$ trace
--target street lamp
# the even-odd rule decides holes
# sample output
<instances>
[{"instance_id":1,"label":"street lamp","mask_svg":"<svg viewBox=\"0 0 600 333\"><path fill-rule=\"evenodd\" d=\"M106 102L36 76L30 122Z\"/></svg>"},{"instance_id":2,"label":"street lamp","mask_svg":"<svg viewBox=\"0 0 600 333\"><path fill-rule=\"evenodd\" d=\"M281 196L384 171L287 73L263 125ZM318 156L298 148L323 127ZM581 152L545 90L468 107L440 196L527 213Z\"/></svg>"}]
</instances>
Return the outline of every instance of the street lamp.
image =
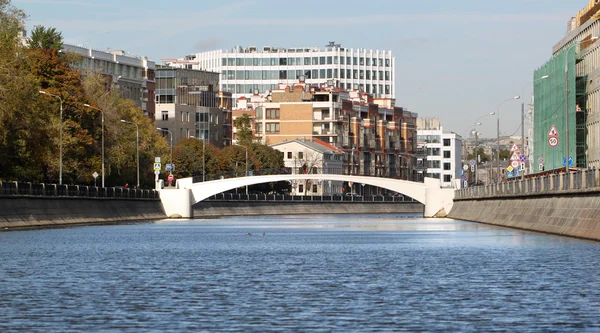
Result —
<instances>
[{"instance_id":1,"label":"street lamp","mask_svg":"<svg viewBox=\"0 0 600 333\"><path fill-rule=\"evenodd\" d=\"M167 131L170 136L170 158L171 170L169 170L171 175L172 175L173 161L173 135L171 131L167 129L160 128L156 128L157 130L165 132L163 131Z\"/></svg>"},{"instance_id":2,"label":"street lamp","mask_svg":"<svg viewBox=\"0 0 600 333\"><path fill-rule=\"evenodd\" d=\"M139 165L139 127L137 123L132 122L124 120L121 119L121 122L124 123L131 124L136 126L136 147L137 167L137 187L139 190L140 186Z\"/></svg>"},{"instance_id":3,"label":"street lamp","mask_svg":"<svg viewBox=\"0 0 600 333\"><path fill-rule=\"evenodd\" d=\"M473 180L475 185L477 185L477 172L479 160L478 157L479 157L478 150L478 138L479 132L478 134L476 127L480 126L484 123L478 121L486 117L495 115L497 113L495 112L490 112L487 114L479 117L476 121L470 128L474 128L475 127L476 128L469 133L471 136L474 132L475 140L474 156L475 164L475 170Z\"/></svg>"},{"instance_id":4,"label":"street lamp","mask_svg":"<svg viewBox=\"0 0 600 333\"><path fill-rule=\"evenodd\" d=\"M500 108L503 103L510 101L520 99L520 96L517 95L512 98L503 101L498 105L498 109L496 113L497 117L497 173L498 171L497 178L497 182L499 183L501 179L500 170L500 162L499 158L500 144L500 122L499 118Z\"/></svg>"},{"instance_id":5,"label":"street lamp","mask_svg":"<svg viewBox=\"0 0 600 333\"><path fill-rule=\"evenodd\" d=\"M51 96L56 98L59 99L60 103L60 110L59 131L59 185L62 185L62 166L63 168L62 157L63 153L62 152L63 145L62 144L62 123L63 115L62 117L63 111L63 101L61 97L57 95L51 94L40 90L39 93L42 94Z\"/></svg>"},{"instance_id":6,"label":"street lamp","mask_svg":"<svg viewBox=\"0 0 600 333\"><path fill-rule=\"evenodd\" d=\"M102 186L104 189L105 185L105 159L104 138L104 111L98 108L92 106L88 104L84 104L84 106L101 112L102 131L101 135L102 139Z\"/></svg>"},{"instance_id":7,"label":"street lamp","mask_svg":"<svg viewBox=\"0 0 600 333\"><path fill-rule=\"evenodd\" d=\"M569 124L569 113L568 96L569 92L568 79L568 53L567 53L570 48L583 42L594 41L598 39L598 36L594 36L589 39L575 42L569 46L564 50L565 54L565 135L566 133L565 142L565 156L566 160L565 171L567 174L570 172L569 163Z\"/></svg>"},{"instance_id":8,"label":"street lamp","mask_svg":"<svg viewBox=\"0 0 600 333\"><path fill-rule=\"evenodd\" d=\"M525 149L524 130L524 118L525 120L524 111L524 99L522 99L521 108L521 138L521 144L524 154L526 153ZM533 80L528 83L523 87L521 96L524 96L524 91L526 87L530 84L532 84L540 80L543 80L549 78L549 75L545 75L537 79ZM524 177L525 171L523 170L521 178L523 179Z\"/></svg>"},{"instance_id":9,"label":"street lamp","mask_svg":"<svg viewBox=\"0 0 600 333\"><path fill-rule=\"evenodd\" d=\"M234 145L242 147L245 149L245 170L246 168L245 175L247 178L248 174L248 151L247 147L242 145L236 144L234 144ZM248 195L248 187L246 184L246 195Z\"/></svg>"}]
</instances>

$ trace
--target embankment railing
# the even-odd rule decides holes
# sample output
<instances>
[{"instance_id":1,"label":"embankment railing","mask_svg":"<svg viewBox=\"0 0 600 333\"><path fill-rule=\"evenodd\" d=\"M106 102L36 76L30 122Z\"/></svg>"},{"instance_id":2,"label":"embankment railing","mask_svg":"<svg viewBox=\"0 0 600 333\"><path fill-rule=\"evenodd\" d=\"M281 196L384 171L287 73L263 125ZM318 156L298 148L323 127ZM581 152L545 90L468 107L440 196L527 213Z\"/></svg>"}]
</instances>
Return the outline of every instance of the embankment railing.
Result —
<instances>
[{"instance_id":1,"label":"embankment railing","mask_svg":"<svg viewBox=\"0 0 600 333\"><path fill-rule=\"evenodd\" d=\"M159 199L159 192L155 190L136 189L132 189L121 187L98 187L78 185L65 185L24 182L8 181L0 181L0 196L30 196L53 197L76 197L99 198L137 199Z\"/></svg>"},{"instance_id":2,"label":"embankment railing","mask_svg":"<svg viewBox=\"0 0 600 333\"><path fill-rule=\"evenodd\" d=\"M482 186L478 186L456 190L455 195L455 199L473 199L489 197L503 196L533 195L566 191L584 191L600 190L600 169L582 169L568 173L550 174L549 175L529 177L525 179L513 179L504 182Z\"/></svg>"}]
</instances>

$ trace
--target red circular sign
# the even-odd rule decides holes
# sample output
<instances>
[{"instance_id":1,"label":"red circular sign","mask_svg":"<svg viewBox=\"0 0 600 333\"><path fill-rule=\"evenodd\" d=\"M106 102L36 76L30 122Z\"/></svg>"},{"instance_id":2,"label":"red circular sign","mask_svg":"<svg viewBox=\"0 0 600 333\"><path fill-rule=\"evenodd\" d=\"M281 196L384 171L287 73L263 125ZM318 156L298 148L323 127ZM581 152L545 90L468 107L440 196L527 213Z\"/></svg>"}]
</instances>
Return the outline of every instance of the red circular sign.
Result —
<instances>
[{"instance_id":1,"label":"red circular sign","mask_svg":"<svg viewBox=\"0 0 600 333\"><path fill-rule=\"evenodd\" d=\"M558 144L559 142L557 137L549 137L548 139L548 143L551 147L555 147L559 145Z\"/></svg>"}]
</instances>

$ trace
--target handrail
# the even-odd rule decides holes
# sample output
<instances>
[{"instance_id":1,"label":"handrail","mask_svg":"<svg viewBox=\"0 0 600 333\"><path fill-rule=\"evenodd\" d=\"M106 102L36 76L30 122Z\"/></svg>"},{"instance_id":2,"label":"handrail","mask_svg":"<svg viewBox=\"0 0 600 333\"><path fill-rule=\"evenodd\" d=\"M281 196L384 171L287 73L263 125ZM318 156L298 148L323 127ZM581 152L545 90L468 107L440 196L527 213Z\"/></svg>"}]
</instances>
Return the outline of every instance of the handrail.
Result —
<instances>
[{"instance_id":1,"label":"handrail","mask_svg":"<svg viewBox=\"0 0 600 333\"><path fill-rule=\"evenodd\" d=\"M25 182L7 181L0 181L0 196L25 196L48 197L77 197L100 198L115 198L138 199L160 199L159 192L155 190L133 189L118 187L108 187L104 188L100 187L80 185L63 185Z\"/></svg>"}]
</instances>

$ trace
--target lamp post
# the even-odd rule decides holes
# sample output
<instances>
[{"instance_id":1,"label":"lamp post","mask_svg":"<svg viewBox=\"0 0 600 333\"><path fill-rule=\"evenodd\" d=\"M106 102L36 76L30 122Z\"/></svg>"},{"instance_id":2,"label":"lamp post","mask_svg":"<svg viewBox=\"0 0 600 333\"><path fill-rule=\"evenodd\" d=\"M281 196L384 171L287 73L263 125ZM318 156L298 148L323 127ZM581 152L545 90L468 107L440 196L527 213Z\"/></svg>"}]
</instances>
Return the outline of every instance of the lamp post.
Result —
<instances>
[{"instance_id":1,"label":"lamp post","mask_svg":"<svg viewBox=\"0 0 600 333\"><path fill-rule=\"evenodd\" d=\"M63 101L61 97L57 95L51 94L40 90L39 93L42 94L51 96L56 98L59 99L60 103L60 110L59 131L59 185L63 185L62 178L62 168L63 170L62 155L63 155L62 150L63 146L62 141L62 123L63 115L62 117L63 111Z\"/></svg>"},{"instance_id":2,"label":"lamp post","mask_svg":"<svg viewBox=\"0 0 600 333\"><path fill-rule=\"evenodd\" d=\"M475 171L473 179L474 180L474 184L477 185L477 173L479 160L478 147L478 137L479 133L478 133L476 128L474 129L475 141L474 157L475 163ZM495 115L497 113L495 112L490 112L487 114L479 117L476 121L470 128L480 126L484 123L478 121L486 117ZM469 133L473 133L473 130L472 132Z\"/></svg>"},{"instance_id":3,"label":"lamp post","mask_svg":"<svg viewBox=\"0 0 600 333\"><path fill-rule=\"evenodd\" d=\"M247 147L242 145L236 144L234 145L242 147L245 149L245 175L247 178L248 174L248 151ZM246 185L246 195L248 195L248 185Z\"/></svg>"},{"instance_id":4,"label":"lamp post","mask_svg":"<svg viewBox=\"0 0 600 333\"><path fill-rule=\"evenodd\" d=\"M155 128L160 131L167 132L170 136L170 158L171 170L169 170L171 175L172 175L173 161L173 134L170 130L161 128Z\"/></svg>"},{"instance_id":5,"label":"lamp post","mask_svg":"<svg viewBox=\"0 0 600 333\"><path fill-rule=\"evenodd\" d=\"M87 107L101 112L102 131L101 135L102 139L102 187L105 187L105 159L104 138L104 111L98 108L92 106L88 104L83 105Z\"/></svg>"},{"instance_id":6,"label":"lamp post","mask_svg":"<svg viewBox=\"0 0 600 333\"><path fill-rule=\"evenodd\" d=\"M500 150L500 122L499 118L500 108L503 103L513 100L520 99L520 96L517 95L512 98L503 101L498 105L498 109L496 113L497 117L497 173L498 171L497 178L497 182L499 183L501 179L500 168L499 152Z\"/></svg>"},{"instance_id":7,"label":"lamp post","mask_svg":"<svg viewBox=\"0 0 600 333\"><path fill-rule=\"evenodd\" d=\"M569 73L568 68L568 50L572 47L578 45L583 42L598 40L598 36L594 36L589 39L581 41L577 41L572 44L565 49L565 110L565 156L566 160L565 171L567 174L570 172L569 163L569 112L568 98L569 92L568 77Z\"/></svg>"},{"instance_id":8,"label":"lamp post","mask_svg":"<svg viewBox=\"0 0 600 333\"><path fill-rule=\"evenodd\" d=\"M121 122L124 123L131 124L136 126L136 147L137 167L137 187L139 190L140 186L139 165L139 127L137 123L132 122L124 120L121 119Z\"/></svg>"},{"instance_id":9,"label":"lamp post","mask_svg":"<svg viewBox=\"0 0 600 333\"><path fill-rule=\"evenodd\" d=\"M523 97L521 104L521 147L525 154L525 149L524 130L524 121L525 117L524 110L524 99ZM524 96L524 91L526 87L530 84L532 84L537 81L549 78L549 75L545 75L537 79L533 80L529 82L523 87L521 96ZM525 178L524 177L525 171L524 169L521 175L521 179Z\"/></svg>"}]
</instances>

